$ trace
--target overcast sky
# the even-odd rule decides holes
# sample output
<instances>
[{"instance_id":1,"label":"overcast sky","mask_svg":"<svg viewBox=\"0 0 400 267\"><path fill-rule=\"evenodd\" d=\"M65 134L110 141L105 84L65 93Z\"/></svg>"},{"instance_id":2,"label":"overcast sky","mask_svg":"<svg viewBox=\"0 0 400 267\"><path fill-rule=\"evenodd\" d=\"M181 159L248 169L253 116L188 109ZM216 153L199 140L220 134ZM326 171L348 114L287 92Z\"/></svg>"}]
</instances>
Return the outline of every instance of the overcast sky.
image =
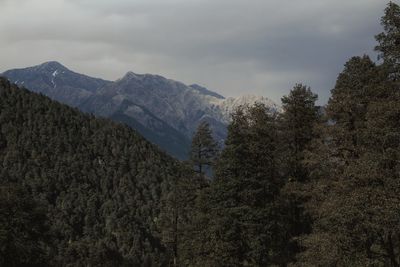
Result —
<instances>
[{"instance_id":1,"label":"overcast sky","mask_svg":"<svg viewBox=\"0 0 400 267\"><path fill-rule=\"evenodd\" d=\"M298 81L307 84L320 95L321 103L326 102L337 75L349 57L368 53L376 61L376 55L372 52L375 45L374 35L382 31L379 22L387 1L377 0L297 0L293 1L271 0L0 0L0 72L8 69L36 65L46 61L55 60L75 71L97 77L113 80L120 78L128 71L157 74L189 84L198 83L226 96L236 96L249 93L267 96L278 102Z\"/></svg>"}]
</instances>

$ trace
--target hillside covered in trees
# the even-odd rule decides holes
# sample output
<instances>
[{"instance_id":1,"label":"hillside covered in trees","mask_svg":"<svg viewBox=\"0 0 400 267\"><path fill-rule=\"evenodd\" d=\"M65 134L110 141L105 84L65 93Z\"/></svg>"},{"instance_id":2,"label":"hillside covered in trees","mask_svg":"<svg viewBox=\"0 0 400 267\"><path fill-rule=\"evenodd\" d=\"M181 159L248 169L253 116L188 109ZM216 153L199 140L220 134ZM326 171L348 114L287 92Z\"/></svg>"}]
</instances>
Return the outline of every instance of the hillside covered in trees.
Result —
<instances>
[{"instance_id":1,"label":"hillside covered in trees","mask_svg":"<svg viewBox=\"0 0 400 267\"><path fill-rule=\"evenodd\" d=\"M323 109L315 104L318 97L307 85L297 84L282 100L282 113L261 104L239 107L233 115L224 147L220 152L207 122L201 123L194 136L189 162L175 161L144 140L128 127L87 115L11 84L2 78L0 83L0 266L288 266L361 266L400 267L400 42L400 6L390 2L382 19L383 32L376 36L380 63L374 62L366 55L349 59L338 77L327 105ZM214 176L211 180L205 176L211 167Z\"/></svg>"},{"instance_id":2,"label":"hillside covered in trees","mask_svg":"<svg viewBox=\"0 0 400 267\"><path fill-rule=\"evenodd\" d=\"M157 225L159 219L162 196L170 191L171 186L179 175L181 165L127 127L86 115L64 105L9 84L6 80L0 79L0 174L1 180L0 187L1 197L0 212L0 266L42 266L46 263L55 266L117 266L125 264L129 266L146 265L158 266L166 261L165 248L161 243Z\"/></svg>"}]
</instances>

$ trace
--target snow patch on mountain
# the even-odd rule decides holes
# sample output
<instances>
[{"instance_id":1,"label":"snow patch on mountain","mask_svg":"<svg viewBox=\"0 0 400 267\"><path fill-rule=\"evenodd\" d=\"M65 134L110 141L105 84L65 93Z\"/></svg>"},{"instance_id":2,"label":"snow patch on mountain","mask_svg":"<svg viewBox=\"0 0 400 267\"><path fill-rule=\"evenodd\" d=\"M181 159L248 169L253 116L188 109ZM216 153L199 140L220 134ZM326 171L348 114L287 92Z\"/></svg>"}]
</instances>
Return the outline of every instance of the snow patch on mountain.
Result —
<instances>
[{"instance_id":1,"label":"snow patch on mountain","mask_svg":"<svg viewBox=\"0 0 400 267\"><path fill-rule=\"evenodd\" d=\"M257 103L263 104L273 112L281 112L281 107L269 98L261 96L247 94L242 96L237 97L219 98L208 95L200 95L207 109L211 111L211 117L215 118L225 124L229 124L231 119L231 115L235 112L238 107L243 106L251 106Z\"/></svg>"},{"instance_id":2,"label":"snow patch on mountain","mask_svg":"<svg viewBox=\"0 0 400 267\"><path fill-rule=\"evenodd\" d=\"M56 88L55 77L57 76L58 72L58 70L55 70L52 74L52 80L51 81L53 85L53 88Z\"/></svg>"},{"instance_id":3,"label":"snow patch on mountain","mask_svg":"<svg viewBox=\"0 0 400 267\"><path fill-rule=\"evenodd\" d=\"M220 102L218 106L220 108L222 115L223 121L227 123L230 121L230 118L237 108L241 106L251 106L257 103L262 104L263 104L273 112L280 112L281 108L274 102L270 99L266 97L253 95L242 95L244 96L236 97L237 98L230 97Z\"/></svg>"}]
</instances>

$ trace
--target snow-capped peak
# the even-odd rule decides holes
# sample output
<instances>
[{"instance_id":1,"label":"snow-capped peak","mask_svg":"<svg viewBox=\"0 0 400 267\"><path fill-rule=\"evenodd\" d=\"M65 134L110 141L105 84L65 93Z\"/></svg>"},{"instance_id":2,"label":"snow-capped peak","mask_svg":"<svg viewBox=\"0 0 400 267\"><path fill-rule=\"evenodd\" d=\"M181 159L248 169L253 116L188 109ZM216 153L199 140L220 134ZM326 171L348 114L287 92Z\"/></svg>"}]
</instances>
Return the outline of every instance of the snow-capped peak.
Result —
<instances>
[{"instance_id":1,"label":"snow-capped peak","mask_svg":"<svg viewBox=\"0 0 400 267\"><path fill-rule=\"evenodd\" d=\"M257 103L263 104L275 112L281 112L281 109L275 102L268 98L263 96L259 96L247 94L242 96L236 97L230 97L216 101L216 99L213 99L212 103L220 112L222 116L220 119L226 123L229 123L232 114L238 107L248 105L253 105Z\"/></svg>"}]
</instances>

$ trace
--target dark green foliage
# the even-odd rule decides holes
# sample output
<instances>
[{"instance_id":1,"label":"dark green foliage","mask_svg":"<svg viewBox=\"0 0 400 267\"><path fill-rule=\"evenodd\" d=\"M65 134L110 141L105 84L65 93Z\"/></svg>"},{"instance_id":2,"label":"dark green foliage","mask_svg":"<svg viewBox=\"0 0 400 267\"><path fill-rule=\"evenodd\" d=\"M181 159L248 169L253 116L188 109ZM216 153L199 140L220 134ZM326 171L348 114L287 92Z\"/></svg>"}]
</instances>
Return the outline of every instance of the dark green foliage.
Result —
<instances>
[{"instance_id":1,"label":"dark green foliage","mask_svg":"<svg viewBox=\"0 0 400 267\"><path fill-rule=\"evenodd\" d=\"M288 228L285 230L288 236L287 247L287 261L294 260L295 256L300 250L296 237L309 233L311 226L311 220L304 207L307 199L304 195L305 185L310 180L310 174L305 163L306 154L310 147L311 142L316 136L315 127L319 120L319 109L315 104L318 97L312 92L310 88L300 84L296 84L288 96L284 96L282 99L283 112L280 117L279 125L282 148L283 165L282 170L286 179L286 183L281 196L282 201L286 210Z\"/></svg>"},{"instance_id":2,"label":"dark green foliage","mask_svg":"<svg viewBox=\"0 0 400 267\"><path fill-rule=\"evenodd\" d=\"M48 231L46 214L45 210L35 201L30 197L28 192L16 184L6 184L2 182L0 185L0 266L46 266L47 258L47 249L49 237L45 235Z\"/></svg>"},{"instance_id":3,"label":"dark green foliage","mask_svg":"<svg viewBox=\"0 0 400 267\"><path fill-rule=\"evenodd\" d=\"M11 85L6 80L0 79L0 166L1 184L13 182L20 185L30 192L34 200L40 202L47 211L48 222L53 239L49 249L51 264L59 266L95 266L100 261L106 265L113 266L125 263L132 265L151 264L158 266L165 261L165 248L158 237L157 221L160 213L160 200L163 192L168 192L172 181L179 175L178 163L167 156L127 127L104 120L85 115L75 110Z\"/></svg>"},{"instance_id":4,"label":"dark green foliage","mask_svg":"<svg viewBox=\"0 0 400 267\"><path fill-rule=\"evenodd\" d=\"M209 171L213 164L218 152L218 147L216 141L213 139L211 130L208 123L206 121L202 121L198 127L193 137L191 146L190 157L190 162L194 165L195 171L201 175L203 175L205 171Z\"/></svg>"},{"instance_id":5,"label":"dark green foliage","mask_svg":"<svg viewBox=\"0 0 400 267\"><path fill-rule=\"evenodd\" d=\"M353 58L346 64L345 69L339 76L327 108L327 118L330 123L323 126L323 131L310 161L319 165L314 164L313 181L309 184L308 191L311 197L309 208L314 220L312 233L303 240L307 250L301 254L299 265L336 266L399 266L400 255L399 244L400 206L399 147L400 129L399 121L400 115L400 99L397 91L393 89L393 84L385 73L385 68L376 67L366 56L362 58Z\"/></svg>"},{"instance_id":6,"label":"dark green foliage","mask_svg":"<svg viewBox=\"0 0 400 267\"><path fill-rule=\"evenodd\" d=\"M389 2L385 11L385 15L381 19L381 24L383 27L384 31L376 36L376 40L380 43L374 49L380 53L379 57L384 60L384 66L388 69L391 79L399 80L400 75L400 71L399 67L400 61L400 7L393 2Z\"/></svg>"},{"instance_id":7,"label":"dark green foliage","mask_svg":"<svg viewBox=\"0 0 400 267\"><path fill-rule=\"evenodd\" d=\"M345 264L347 259L343 255L337 254L340 249L336 245L340 244L340 235L343 233L333 216L344 214L336 200L341 201L345 196L341 194L339 189L350 189L343 185L348 179L344 178L345 170L353 160L359 157L361 152L360 145L363 141L360 129L365 129L365 114L373 89L378 71L375 65L367 56L361 58L356 56L348 61L343 72L339 76L326 109L325 123L319 127L320 137L315 140L308 159L309 168L311 172L311 180L307 190L312 200L308 203L309 211L314 217L313 233L305 239L304 244L307 248L306 252L302 254L302 261L306 266L313 264L330 266L341 258L344 260L339 264Z\"/></svg>"},{"instance_id":8,"label":"dark green foliage","mask_svg":"<svg viewBox=\"0 0 400 267\"><path fill-rule=\"evenodd\" d=\"M170 265L175 266L189 266L193 260L193 257L197 257L192 252L192 244L193 238L192 233L197 230L193 226L195 223L194 219L196 213L195 206L195 202L201 189L207 184L203 176L196 175L194 171L191 170L190 166L183 166L181 172L186 174L175 178L171 181L171 185L169 191L164 193L161 202L161 208L162 210L157 223L161 231L160 236L167 249L170 256Z\"/></svg>"},{"instance_id":9,"label":"dark green foliage","mask_svg":"<svg viewBox=\"0 0 400 267\"><path fill-rule=\"evenodd\" d=\"M314 220L311 234L302 239L302 243L306 250L299 255L298 266L385 266L396 267L400 266L400 163L400 98L398 86L399 68L399 43L400 7L392 2L388 6L382 19L384 31L376 37L379 44L376 48L384 62L377 67L368 57L354 57L345 65L345 69L339 76L326 110L326 122L319 127L319 137L313 140L312 150L307 159L312 179L305 189L310 199L307 206Z\"/></svg>"},{"instance_id":10,"label":"dark green foliage","mask_svg":"<svg viewBox=\"0 0 400 267\"><path fill-rule=\"evenodd\" d=\"M280 126L284 141L283 142L286 147L286 156L285 158L287 174L289 180L299 182L305 182L308 178L308 174L303 162L304 158L304 154L310 143L315 138L313 129L318 119L319 113L318 107L315 104L318 97L316 94L312 93L311 89L301 84L296 84L288 96L283 96L282 101L283 112L280 121Z\"/></svg>"},{"instance_id":11,"label":"dark green foliage","mask_svg":"<svg viewBox=\"0 0 400 267\"><path fill-rule=\"evenodd\" d=\"M330 142L331 147L334 148L334 156L339 160L338 167L342 164L346 165L348 160L358 157L360 153L358 150L362 142L362 138L360 129L365 128L365 117L368 104L379 91L377 90L384 79L384 75L379 72L381 72L367 56L361 57L354 57L346 63L344 71L338 77L335 88L332 91L332 96L329 101L326 111L328 118L333 125L332 127L328 127L329 135L332 139Z\"/></svg>"},{"instance_id":12,"label":"dark green foliage","mask_svg":"<svg viewBox=\"0 0 400 267\"><path fill-rule=\"evenodd\" d=\"M283 182L279 172L280 161L277 155L278 148L277 143L278 137L276 123L276 115L271 113L265 106L258 104L253 107L239 109L234 115L228 130L228 136L225 146L217 163L215 177L209 188L205 189L199 201L199 219L205 230L199 232L197 248L200 257L196 258L196 266L264 266L281 261L281 246L285 239L280 235L284 234L281 214L276 200Z\"/></svg>"}]
</instances>

